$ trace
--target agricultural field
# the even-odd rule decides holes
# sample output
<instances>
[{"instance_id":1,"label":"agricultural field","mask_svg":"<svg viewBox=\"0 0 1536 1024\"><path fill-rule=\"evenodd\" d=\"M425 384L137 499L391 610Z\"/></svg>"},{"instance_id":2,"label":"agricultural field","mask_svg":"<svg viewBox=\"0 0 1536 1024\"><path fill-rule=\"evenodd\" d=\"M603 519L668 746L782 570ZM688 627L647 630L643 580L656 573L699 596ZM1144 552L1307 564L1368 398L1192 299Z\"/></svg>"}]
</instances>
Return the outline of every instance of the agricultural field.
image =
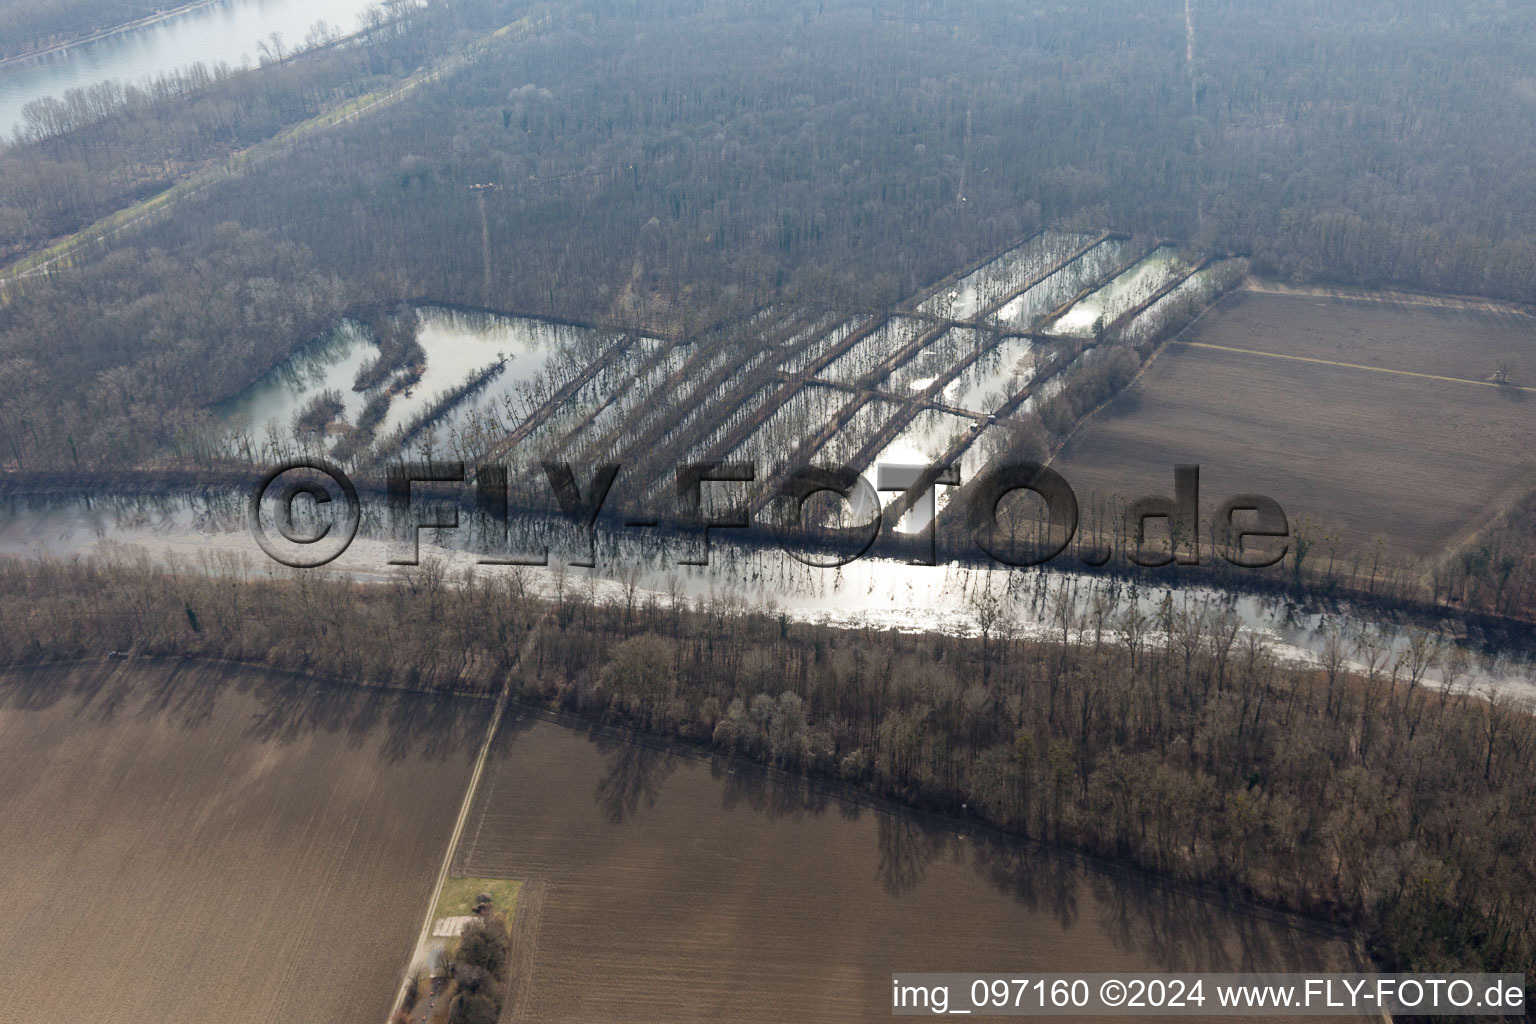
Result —
<instances>
[{"instance_id":1,"label":"agricultural field","mask_svg":"<svg viewBox=\"0 0 1536 1024\"><path fill-rule=\"evenodd\" d=\"M1394 293L1333 293L1275 289L1264 282L1252 282L1251 287L1233 293L1209 313L1200 331L1220 330L1221 338L1191 338L1187 339L1310 359L1329 360L1486 383L1503 359L1513 360L1512 383L1536 387L1536 317L1497 303L1448 297L1399 295Z\"/></svg>"},{"instance_id":2,"label":"agricultural field","mask_svg":"<svg viewBox=\"0 0 1536 1024\"><path fill-rule=\"evenodd\" d=\"M413 945L490 709L484 702L363 690L251 669L197 664L95 664L0 673L0 861L6 865L0 894L6 912L0 934L0 1022L7 1024L126 1024L148 1021L379 1023L386 1017Z\"/></svg>"},{"instance_id":3,"label":"agricultural field","mask_svg":"<svg viewBox=\"0 0 1536 1024\"><path fill-rule=\"evenodd\" d=\"M1528 388L1536 374L1536 320L1517 312L1453 301L1439 307L1424 299L1361 298L1253 291L1232 292L1156 358L1137 382L1079 428L1054 464L1082 498L1172 493L1174 464L1199 463L1204 515L1232 494L1257 491L1278 500L1293 523L1307 520L1320 544L1313 555L1349 557L1381 547L1390 555L1416 559L1436 557L1466 539L1509 502L1536 487L1536 392ZM1513 358L1513 386L1488 383L1497 365Z\"/></svg>"},{"instance_id":4,"label":"agricultural field","mask_svg":"<svg viewBox=\"0 0 1536 1024\"><path fill-rule=\"evenodd\" d=\"M636 739L590 733L526 715L503 722L454 862L456 874L524 879L514 926L516 978L502 1021L736 1022L888 1020L890 974L897 971L1169 970L1344 969L1348 955L1342 941L1292 922L1216 904L1192 893L1025 845L1008 844L939 820L897 813L806 783L700 761Z\"/></svg>"}]
</instances>

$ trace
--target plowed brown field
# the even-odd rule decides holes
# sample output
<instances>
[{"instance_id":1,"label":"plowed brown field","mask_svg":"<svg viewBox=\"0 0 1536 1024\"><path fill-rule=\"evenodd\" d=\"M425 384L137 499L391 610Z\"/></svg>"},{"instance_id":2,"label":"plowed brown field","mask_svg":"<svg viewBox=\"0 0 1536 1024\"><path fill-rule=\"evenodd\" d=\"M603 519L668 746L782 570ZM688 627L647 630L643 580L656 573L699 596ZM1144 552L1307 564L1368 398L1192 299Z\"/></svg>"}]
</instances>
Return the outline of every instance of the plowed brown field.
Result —
<instances>
[{"instance_id":1,"label":"plowed brown field","mask_svg":"<svg viewBox=\"0 0 1536 1024\"><path fill-rule=\"evenodd\" d=\"M395 998L491 707L486 702L369 691L247 669L138 662L0 673L0 1022L7 1024L292 1024L381 1024Z\"/></svg>"},{"instance_id":2,"label":"plowed brown field","mask_svg":"<svg viewBox=\"0 0 1536 1024\"><path fill-rule=\"evenodd\" d=\"M654 1024L882 1021L890 1018L890 975L899 971L1116 971L1347 968L1343 942L1290 922L1250 913L1032 847L956 830L954 825L854 802L846 796L743 768L733 771L628 738L602 736L510 712L495 746L455 863L456 873L527 879L517 921L518 979L502 1024L522 1021Z\"/></svg>"},{"instance_id":3,"label":"plowed brown field","mask_svg":"<svg viewBox=\"0 0 1536 1024\"><path fill-rule=\"evenodd\" d=\"M1504 355L1517 356L1517 384L1536 385L1536 320L1522 315L1314 296L1237 292L1225 299L1177 342L1170 343L1134 386L1080 427L1055 464L1084 500L1093 495L1172 494L1174 464L1200 464L1204 533L1217 504L1237 492L1260 492L1278 500L1294 523L1304 517L1314 523L1316 537L1338 535L1342 552L1370 550L1379 537L1391 553L1434 556L1488 521L1501 506L1536 487L1536 391L1483 384Z\"/></svg>"}]
</instances>

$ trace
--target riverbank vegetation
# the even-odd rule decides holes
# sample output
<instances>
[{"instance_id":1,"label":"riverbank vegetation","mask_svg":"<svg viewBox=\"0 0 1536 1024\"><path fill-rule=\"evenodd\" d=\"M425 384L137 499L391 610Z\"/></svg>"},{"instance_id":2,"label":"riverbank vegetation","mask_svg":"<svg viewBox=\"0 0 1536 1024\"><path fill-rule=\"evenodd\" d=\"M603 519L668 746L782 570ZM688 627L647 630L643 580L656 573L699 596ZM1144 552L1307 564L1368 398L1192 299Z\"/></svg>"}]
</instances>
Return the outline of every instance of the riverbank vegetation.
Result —
<instances>
[{"instance_id":1,"label":"riverbank vegetation","mask_svg":"<svg viewBox=\"0 0 1536 1024\"><path fill-rule=\"evenodd\" d=\"M1459 599L1466 607L1487 612L1529 619L1536 618L1536 490L1520 498L1496 518L1487 530L1467 542L1435 577L1434 584L1438 595L1442 587L1447 597Z\"/></svg>"},{"instance_id":2,"label":"riverbank vegetation","mask_svg":"<svg viewBox=\"0 0 1536 1024\"><path fill-rule=\"evenodd\" d=\"M1466 655L1429 634L1332 633L1318 666L1287 664L1222 606L1168 602L1149 615L1103 592L1084 603L1054 601L1048 615L1055 640L1026 639L1016 626L1019 608L1006 594L972 594L980 635L969 637L826 628L749 610L730 600L665 602L627 586L620 601L601 605L581 577L538 575L551 595L535 597L531 569L452 579L438 562L371 586L312 575L272 576L211 556L206 566L165 567L127 556L112 561L0 562L0 664L103 657L110 649L142 656L234 659L374 685L494 692L507 682L517 699L823 778L1334 922L1361 935L1383 969L1531 971L1536 941L1536 880L1525 814L1536 794L1536 717L1501 693L1471 693Z\"/></svg>"}]
</instances>

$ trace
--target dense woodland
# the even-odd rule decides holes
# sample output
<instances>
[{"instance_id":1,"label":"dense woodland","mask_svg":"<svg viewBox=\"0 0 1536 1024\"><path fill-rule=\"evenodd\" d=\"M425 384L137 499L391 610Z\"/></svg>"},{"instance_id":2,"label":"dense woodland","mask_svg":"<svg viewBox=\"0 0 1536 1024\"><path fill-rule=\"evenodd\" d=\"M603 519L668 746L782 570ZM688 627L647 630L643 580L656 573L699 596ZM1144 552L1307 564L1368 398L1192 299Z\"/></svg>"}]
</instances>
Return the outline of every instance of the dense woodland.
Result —
<instances>
[{"instance_id":1,"label":"dense woodland","mask_svg":"<svg viewBox=\"0 0 1536 1024\"><path fill-rule=\"evenodd\" d=\"M1195 64L1185 61L1184 4L1084 3L1027 8L1008 3L694 2L568 2L533 9L483 0L432 5L361 41L344 57L329 51L166 98L164 115L135 104L107 123L5 152L6 182L16 182L0 247L23 247L179 173L139 174L163 133L164 151L189 166L344 94L378 84L338 81L339 68L396 76L532 12L538 28L501 37L476 58L395 104L321 134L111 243L129 261L237 267L225 222L264 232L268 249L289 243L339 284L343 309L412 298L687 331L775 298L867 307L892 303L1041 224L1110 225L1254 253L1256 270L1305 278L1532 298L1536 251L1530 199L1535 91L1518 47L1536 31L1529 5L1383 0L1345 7L1301 0L1194 3ZM0 354L8 399L0 430L32 465L99 465L122 450L109 439L130 435L118 409L90 403L65 333L126 334L94 375L144 377L170 347L198 353L220 389L167 387L160 400L168 430L138 434L140 455L164 454L178 430L207 417L207 404L314 336L309 316L261 333L259 352L229 346L214 323L148 338L121 305L201 302L207 287L78 267L44 287L29 278L0 314ZM37 202L46 182L68 182L67 198ZM228 277L224 290L252 288L250 277ZM35 389L8 386L25 366ZM483 225L490 242L490 274L479 244Z\"/></svg>"},{"instance_id":2,"label":"dense woodland","mask_svg":"<svg viewBox=\"0 0 1536 1024\"><path fill-rule=\"evenodd\" d=\"M1319 669L1286 665L1220 605L1169 603L1147 616L1103 590L1085 605L1053 600L1047 614L1056 642L1022 640L1015 626L1033 595L971 594L981 635L969 638L813 627L723 601L667 602L631 589L617 604L596 605L582 576L560 577L550 600L532 596L533 570L503 570L457 579L432 561L383 585L254 572L232 560L168 567L128 556L116 561L0 562L0 664L25 664L127 651L139 656L220 657L379 685L494 692L506 684L518 699L855 786L874 794L978 820L1357 929L1383 969L1532 971L1536 944L1536 872L1528 836L1528 810L1536 796L1536 716L1505 698L1469 692L1467 654L1428 633L1413 634L1393 652L1385 632L1331 633Z\"/></svg>"},{"instance_id":3,"label":"dense woodland","mask_svg":"<svg viewBox=\"0 0 1536 1024\"><path fill-rule=\"evenodd\" d=\"M1536 621L1536 494L1530 494L1500 515L1488 529L1465 545L1454 560L1433 576L1436 600L1440 597L1442 585L1447 599L1461 601L1466 608Z\"/></svg>"},{"instance_id":4,"label":"dense woodland","mask_svg":"<svg viewBox=\"0 0 1536 1024\"><path fill-rule=\"evenodd\" d=\"M256 76L198 65L141 87L110 82L54 100L40 100L29 106L29 123L21 130L36 137L0 151L0 258L20 256L138 200L159 193L175 182L322 110L324 106L390 83L389 75L371 76L356 51L346 49L302 62L280 74Z\"/></svg>"},{"instance_id":5,"label":"dense woodland","mask_svg":"<svg viewBox=\"0 0 1536 1024\"><path fill-rule=\"evenodd\" d=\"M144 82L107 82L30 102L11 146L0 149L0 259L14 258L166 188L294 125L358 96L389 91L405 71L456 46L451 26L426 23L407 32L399 21L382 21L343 43L336 40L336 30L315 30L280 61L255 71L197 64ZM375 18L383 18L386 8L375 8Z\"/></svg>"}]
</instances>

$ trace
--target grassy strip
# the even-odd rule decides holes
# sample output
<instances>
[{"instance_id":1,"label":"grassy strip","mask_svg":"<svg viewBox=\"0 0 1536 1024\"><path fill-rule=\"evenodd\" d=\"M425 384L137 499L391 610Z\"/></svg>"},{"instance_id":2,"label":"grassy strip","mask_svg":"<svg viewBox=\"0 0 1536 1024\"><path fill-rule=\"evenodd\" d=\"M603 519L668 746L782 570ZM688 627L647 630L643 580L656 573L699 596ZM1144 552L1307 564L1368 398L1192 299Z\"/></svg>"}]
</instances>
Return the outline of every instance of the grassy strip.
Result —
<instances>
[{"instance_id":1,"label":"grassy strip","mask_svg":"<svg viewBox=\"0 0 1536 1024\"><path fill-rule=\"evenodd\" d=\"M434 914L434 920L446 917L467 916L473 911L475 899L481 893L490 894L495 910L504 914L511 920L515 913L518 896L522 883L518 881L472 877L450 877L444 882Z\"/></svg>"}]
</instances>

